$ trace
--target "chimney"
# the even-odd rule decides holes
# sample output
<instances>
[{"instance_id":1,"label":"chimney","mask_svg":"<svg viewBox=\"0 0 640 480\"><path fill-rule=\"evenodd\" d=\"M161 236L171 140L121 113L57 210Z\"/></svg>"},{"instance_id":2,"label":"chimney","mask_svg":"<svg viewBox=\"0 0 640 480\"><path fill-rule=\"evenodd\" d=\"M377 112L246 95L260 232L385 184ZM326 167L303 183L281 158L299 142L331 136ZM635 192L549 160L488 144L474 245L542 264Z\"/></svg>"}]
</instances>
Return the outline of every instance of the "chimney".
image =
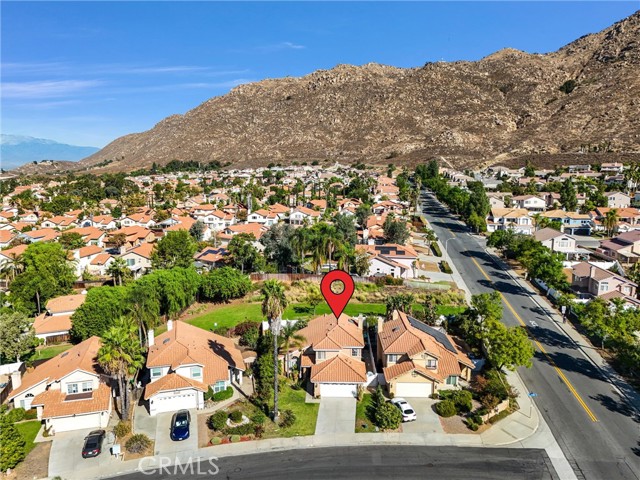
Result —
<instances>
[{"instance_id":1,"label":"chimney","mask_svg":"<svg viewBox=\"0 0 640 480\"><path fill-rule=\"evenodd\" d=\"M153 329L149 329L148 332L148 347L150 347L154 346L155 342L154 334L154 330Z\"/></svg>"},{"instance_id":2,"label":"chimney","mask_svg":"<svg viewBox=\"0 0 640 480\"><path fill-rule=\"evenodd\" d=\"M21 385L21 380L22 374L20 370L17 370L11 373L12 390L13 389L14 390L20 387Z\"/></svg>"},{"instance_id":3,"label":"chimney","mask_svg":"<svg viewBox=\"0 0 640 480\"><path fill-rule=\"evenodd\" d=\"M167 323L167 330L169 331L173 330L173 320L168 320Z\"/></svg>"},{"instance_id":4,"label":"chimney","mask_svg":"<svg viewBox=\"0 0 640 480\"><path fill-rule=\"evenodd\" d=\"M594 277L595 271L595 266L591 265L590 266L590 272L589 276L592 278Z\"/></svg>"},{"instance_id":5,"label":"chimney","mask_svg":"<svg viewBox=\"0 0 640 480\"><path fill-rule=\"evenodd\" d=\"M377 331L378 333L382 333L383 331L384 321L384 317L380 316L378 316L377 327Z\"/></svg>"}]
</instances>

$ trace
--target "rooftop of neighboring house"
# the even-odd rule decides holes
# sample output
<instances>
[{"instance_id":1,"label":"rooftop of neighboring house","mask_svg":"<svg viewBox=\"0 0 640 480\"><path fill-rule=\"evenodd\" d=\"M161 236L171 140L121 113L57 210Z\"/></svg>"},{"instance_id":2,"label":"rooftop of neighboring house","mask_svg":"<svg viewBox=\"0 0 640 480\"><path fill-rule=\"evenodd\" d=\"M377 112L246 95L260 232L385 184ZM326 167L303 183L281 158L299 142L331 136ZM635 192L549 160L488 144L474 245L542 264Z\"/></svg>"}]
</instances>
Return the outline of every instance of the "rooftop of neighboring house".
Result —
<instances>
[{"instance_id":1,"label":"rooftop of neighboring house","mask_svg":"<svg viewBox=\"0 0 640 480\"><path fill-rule=\"evenodd\" d=\"M95 245L87 245L89 246L82 247L78 249L78 254L80 259L81 258L87 257L92 255L96 255L102 253L102 248L99 247Z\"/></svg>"},{"instance_id":2,"label":"rooftop of neighboring house","mask_svg":"<svg viewBox=\"0 0 640 480\"><path fill-rule=\"evenodd\" d=\"M60 236L61 232L58 231L51 228L42 228L44 229L32 230L28 232L23 232L23 236L24 235L34 240L43 241L48 241L53 240Z\"/></svg>"},{"instance_id":3,"label":"rooftop of neighboring house","mask_svg":"<svg viewBox=\"0 0 640 480\"><path fill-rule=\"evenodd\" d=\"M308 216L317 217L318 217L322 214L320 212L313 210L303 206L298 206L293 210L302 213Z\"/></svg>"},{"instance_id":4,"label":"rooftop of neighboring house","mask_svg":"<svg viewBox=\"0 0 640 480\"><path fill-rule=\"evenodd\" d=\"M575 276L585 278L587 277L592 278L597 281L600 281L612 278L622 282L637 286L636 284L614 272L609 271L587 262L581 262L572 266L572 270Z\"/></svg>"},{"instance_id":5,"label":"rooftop of neighboring house","mask_svg":"<svg viewBox=\"0 0 640 480\"><path fill-rule=\"evenodd\" d=\"M168 231L186 230L188 231L197 221L191 217L187 216L181 216L179 217L172 217L172 220L179 222L171 226L166 229Z\"/></svg>"},{"instance_id":6,"label":"rooftop of neighboring house","mask_svg":"<svg viewBox=\"0 0 640 480\"><path fill-rule=\"evenodd\" d=\"M417 252L410 246L401 245L395 244L388 244L372 245L367 245L357 246L361 249L373 254L382 255L389 257L402 257L413 258L418 256Z\"/></svg>"},{"instance_id":7,"label":"rooftop of neighboring house","mask_svg":"<svg viewBox=\"0 0 640 480\"><path fill-rule=\"evenodd\" d=\"M4 250L0 251L0 255L2 255L10 259L14 259L18 257L24 253L28 247L28 245L24 244L23 244Z\"/></svg>"},{"instance_id":8,"label":"rooftop of neighboring house","mask_svg":"<svg viewBox=\"0 0 640 480\"><path fill-rule=\"evenodd\" d=\"M77 370L82 370L90 373L97 374L101 373L96 357L101 345L101 341L99 337L93 336L37 366L24 374L20 387L12 391L8 399L10 399L40 383L46 381L49 383L60 379Z\"/></svg>"},{"instance_id":9,"label":"rooftop of neighboring house","mask_svg":"<svg viewBox=\"0 0 640 480\"><path fill-rule=\"evenodd\" d=\"M529 213L527 209L513 208L499 208L493 207L495 208L491 208L491 215L495 218L509 218L528 217Z\"/></svg>"},{"instance_id":10,"label":"rooftop of neighboring house","mask_svg":"<svg viewBox=\"0 0 640 480\"><path fill-rule=\"evenodd\" d=\"M85 242L98 240L105 235L104 231L92 226L86 227L78 227L67 230L65 230L65 233L76 233L80 234Z\"/></svg>"},{"instance_id":11,"label":"rooftop of neighboring house","mask_svg":"<svg viewBox=\"0 0 640 480\"><path fill-rule=\"evenodd\" d=\"M631 231L620 234L608 240L601 241L600 247L608 250L617 251L622 249L627 248L636 243L640 242L640 230L631 230Z\"/></svg>"},{"instance_id":12,"label":"rooftop of neighboring house","mask_svg":"<svg viewBox=\"0 0 640 480\"><path fill-rule=\"evenodd\" d=\"M114 258L109 254L107 253L101 253L97 255L90 261L91 265L98 266L104 265L108 262L110 258Z\"/></svg>"},{"instance_id":13,"label":"rooftop of neighboring house","mask_svg":"<svg viewBox=\"0 0 640 480\"><path fill-rule=\"evenodd\" d=\"M228 368L232 367L239 370L244 370L245 366L241 352L236 346L232 339L204 330L181 321L174 321L170 329L155 338L154 343L149 349L146 364L147 368L165 366L170 366L173 371L181 366L192 365L200 365L204 367L203 382L209 385L213 384L217 381L228 379Z\"/></svg>"},{"instance_id":14,"label":"rooftop of neighboring house","mask_svg":"<svg viewBox=\"0 0 640 480\"><path fill-rule=\"evenodd\" d=\"M0 230L0 243L6 243L10 242L13 238L15 238L16 234L15 232L7 230Z\"/></svg>"},{"instance_id":15,"label":"rooftop of neighboring house","mask_svg":"<svg viewBox=\"0 0 640 480\"><path fill-rule=\"evenodd\" d=\"M33 324L33 328L36 335L43 335L58 332L67 332L71 329L72 323L71 318L72 314L60 315L47 315L45 312L35 317Z\"/></svg>"},{"instance_id":16,"label":"rooftop of neighboring house","mask_svg":"<svg viewBox=\"0 0 640 480\"><path fill-rule=\"evenodd\" d=\"M533 236L534 236L535 240L542 242L561 236L565 236L574 239L570 235L566 234L554 229L550 228L544 228L535 232Z\"/></svg>"},{"instance_id":17,"label":"rooftop of neighboring house","mask_svg":"<svg viewBox=\"0 0 640 480\"><path fill-rule=\"evenodd\" d=\"M154 243L143 243L140 245L132 248L126 251L124 255L131 254L136 254L147 259L151 259L151 255L155 245Z\"/></svg>"},{"instance_id":18,"label":"rooftop of neighboring house","mask_svg":"<svg viewBox=\"0 0 640 480\"><path fill-rule=\"evenodd\" d=\"M57 313L72 312L76 310L83 304L86 299L86 294L71 294L50 299L46 304L46 310L50 312L53 316Z\"/></svg>"},{"instance_id":19,"label":"rooftop of neighboring house","mask_svg":"<svg viewBox=\"0 0 640 480\"><path fill-rule=\"evenodd\" d=\"M232 225L226 228L226 231L233 235L244 233L253 234L258 241L261 237L267 230L265 227L257 223L248 223L246 224L240 224Z\"/></svg>"},{"instance_id":20,"label":"rooftop of neighboring house","mask_svg":"<svg viewBox=\"0 0 640 480\"><path fill-rule=\"evenodd\" d=\"M325 382L332 383L336 382L345 383L358 383L366 381L366 366L364 362L360 360L341 353L329 359L316 364L312 365L310 375L310 381L313 383Z\"/></svg>"},{"instance_id":21,"label":"rooftop of neighboring house","mask_svg":"<svg viewBox=\"0 0 640 480\"><path fill-rule=\"evenodd\" d=\"M345 348L364 348L364 342L363 333L357 321L342 313L338 319L332 314L326 314L310 320L306 326L297 332L305 339L304 343L316 350L339 350Z\"/></svg>"}]
</instances>

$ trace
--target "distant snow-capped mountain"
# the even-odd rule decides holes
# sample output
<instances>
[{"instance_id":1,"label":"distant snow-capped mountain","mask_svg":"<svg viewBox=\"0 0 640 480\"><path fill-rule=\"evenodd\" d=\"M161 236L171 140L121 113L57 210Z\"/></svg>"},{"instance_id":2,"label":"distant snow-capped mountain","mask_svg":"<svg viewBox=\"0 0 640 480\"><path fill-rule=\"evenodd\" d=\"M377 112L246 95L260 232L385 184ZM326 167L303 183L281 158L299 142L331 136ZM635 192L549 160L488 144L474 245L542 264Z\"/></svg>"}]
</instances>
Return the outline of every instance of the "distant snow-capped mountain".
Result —
<instances>
[{"instance_id":1,"label":"distant snow-capped mountain","mask_svg":"<svg viewBox=\"0 0 640 480\"><path fill-rule=\"evenodd\" d=\"M4 134L0 134L0 168L8 170L29 162L47 160L60 160L75 161L80 160L100 150L94 147L78 146L60 143L53 140L37 138L26 136Z\"/></svg>"}]
</instances>

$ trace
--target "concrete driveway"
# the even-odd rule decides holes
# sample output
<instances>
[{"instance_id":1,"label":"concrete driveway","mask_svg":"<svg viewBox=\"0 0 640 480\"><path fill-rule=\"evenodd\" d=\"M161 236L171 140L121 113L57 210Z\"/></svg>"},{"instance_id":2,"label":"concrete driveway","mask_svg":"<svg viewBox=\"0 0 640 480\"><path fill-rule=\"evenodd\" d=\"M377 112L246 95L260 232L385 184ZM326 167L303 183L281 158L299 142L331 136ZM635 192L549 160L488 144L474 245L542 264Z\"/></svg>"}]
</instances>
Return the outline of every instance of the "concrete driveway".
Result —
<instances>
[{"instance_id":1,"label":"concrete driveway","mask_svg":"<svg viewBox=\"0 0 640 480\"><path fill-rule=\"evenodd\" d=\"M403 397L413 408L416 413L417 418L415 421L403 423L402 428L403 432L408 433L444 433L438 416L432 409L432 405L438 402L429 398L415 397Z\"/></svg>"},{"instance_id":2,"label":"concrete driveway","mask_svg":"<svg viewBox=\"0 0 640 480\"><path fill-rule=\"evenodd\" d=\"M321 398L317 419L315 435L344 433L353 434L355 428L356 402L356 398Z\"/></svg>"},{"instance_id":3,"label":"concrete driveway","mask_svg":"<svg viewBox=\"0 0 640 480\"><path fill-rule=\"evenodd\" d=\"M83 459L81 454L85 437L96 428L57 433L53 438L49 460L48 472L50 477L58 476L65 477L65 473L84 470L85 468L106 467L119 461L111 455L110 449L112 445L109 441L110 434L108 432L102 447L102 452L98 457Z\"/></svg>"},{"instance_id":4,"label":"concrete driveway","mask_svg":"<svg viewBox=\"0 0 640 480\"><path fill-rule=\"evenodd\" d=\"M155 452L156 455L161 455L179 459L186 459L194 456L198 449L197 409L190 409L191 418L190 429L190 435L188 439L181 441L173 441L170 437L170 429L172 417L175 412L161 413L156 415Z\"/></svg>"}]
</instances>

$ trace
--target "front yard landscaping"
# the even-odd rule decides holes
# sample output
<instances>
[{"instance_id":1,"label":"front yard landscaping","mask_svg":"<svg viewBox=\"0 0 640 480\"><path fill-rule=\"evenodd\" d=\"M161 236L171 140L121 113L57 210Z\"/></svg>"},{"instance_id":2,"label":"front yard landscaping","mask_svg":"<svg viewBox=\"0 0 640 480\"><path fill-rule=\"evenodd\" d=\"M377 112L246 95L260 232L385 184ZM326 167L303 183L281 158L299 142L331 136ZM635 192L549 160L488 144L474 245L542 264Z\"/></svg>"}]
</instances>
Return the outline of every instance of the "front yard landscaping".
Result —
<instances>
[{"instance_id":1,"label":"front yard landscaping","mask_svg":"<svg viewBox=\"0 0 640 480\"><path fill-rule=\"evenodd\" d=\"M304 389L297 389L287 385L282 387L279 397L280 425L275 424L259 406L246 399L237 401L226 408L215 412L213 414L205 413L198 415L199 437L199 447L226 443L253 440L261 438L269 438L314 435L319 407L319 403L305 403L306 394Z\"/></svg>"},{"instance_id":2,"label":"front yard landscaping","mask_svg":"<svg viewBox=\"0 0 640 480\"><path fill-rule=\"evenodd\" d=\"M73 345L69 343L47 346L37 349L31 360L36 361L46 360L51 358L71 348Z\"/></svg>"},{"instance_id":3,"label":"front yard landscaping","mask_svg":"<svg viewBox=\"0 0 640 480\"><path fill-rule=\"evenodd\" d=\"M371 394L365 393L363 396L362 400L358 401L356 406L355 433L370 432L375 432L375 427L369 418L367 414L368 409L371 404Z\"/></svg>"},{"instance_id":4,"label":"front yard landscaping","mask_svg":"<svg viewBox=\"0 0 640 480\"><path fill-rule=\"evenodd\" d=\"M40 428L42 424L40 420L35 420L31 421L25 421L20 423L16 423L15 426L18 431L25 440L25 453L28 454L35 446L34 441Z\"/></svg>"}]
</instances>

